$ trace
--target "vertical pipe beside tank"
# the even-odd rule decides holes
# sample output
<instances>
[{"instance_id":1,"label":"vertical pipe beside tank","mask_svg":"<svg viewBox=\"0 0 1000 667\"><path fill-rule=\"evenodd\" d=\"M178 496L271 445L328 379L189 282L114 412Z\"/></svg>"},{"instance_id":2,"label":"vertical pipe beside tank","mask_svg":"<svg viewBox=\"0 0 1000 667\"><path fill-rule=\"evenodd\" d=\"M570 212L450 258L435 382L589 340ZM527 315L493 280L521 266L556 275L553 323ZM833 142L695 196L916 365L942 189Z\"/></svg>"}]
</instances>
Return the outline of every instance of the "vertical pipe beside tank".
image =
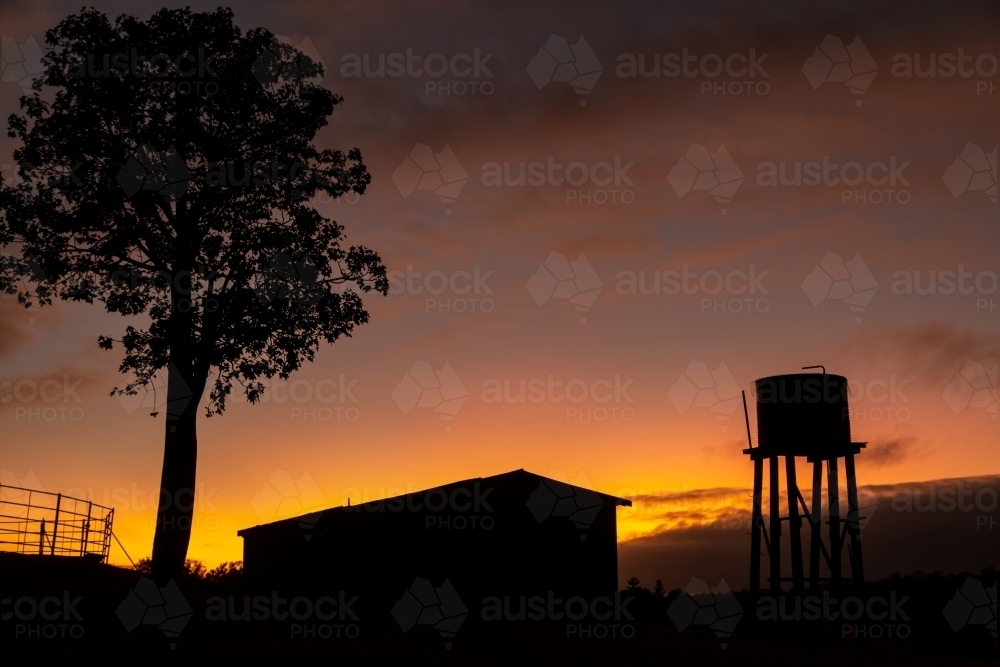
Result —
<instances>
[{"instance_id":1,"label":"vertical pipe beside tank","mask_svg":"<svg viewBox=\"0 0 1000 667\"><path fill-rule=\"evenodd\" d=\"M769 490L770 502L770 520L769 553L771 588L776 597L781 594L781 568L780 564L781 546L781 519L780 515L779 466L779 457L773 455L769 460L769 466L770 486Z\"/></svg>"},{"instance_id":2,"label":"vertical pipe beside tank","mask_svg":"<svg viewBox=\"0 0 1000 667\"><path fill-rule=\"evenodd\" d=\"M786 485L788 508L788 516L790 540L790 553L793 588L796 595L802 595L804 591L801 537L800 531L801 525L798 509L798 490L796 477L795 456L785 456L786 468Z\"/></svg>"}]
</instances>

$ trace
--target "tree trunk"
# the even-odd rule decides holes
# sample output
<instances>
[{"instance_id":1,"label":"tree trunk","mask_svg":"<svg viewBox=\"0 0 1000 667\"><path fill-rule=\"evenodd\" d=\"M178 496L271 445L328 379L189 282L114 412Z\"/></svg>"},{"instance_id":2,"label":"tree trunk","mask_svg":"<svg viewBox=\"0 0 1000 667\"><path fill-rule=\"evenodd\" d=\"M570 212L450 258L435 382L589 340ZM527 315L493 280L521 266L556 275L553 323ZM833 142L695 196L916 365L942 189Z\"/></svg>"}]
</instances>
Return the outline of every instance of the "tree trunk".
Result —
<instances>
[{"instance_id":1,"label":"tree trunk","mask_svg":"<svg viewBox=\"0 0 1000 667\"><path fill-rule=\"evenodd\" d=\"M159 500L152 555L152 572L154 580L161 586L182 574L190 540L194 510L197 461L197 440L196 417L205 382L192 377L192 373L182 371L182 367L191 368L190 363L181 365L171 361L168 372L165 441Z\"/></svg>"}]
</instances>

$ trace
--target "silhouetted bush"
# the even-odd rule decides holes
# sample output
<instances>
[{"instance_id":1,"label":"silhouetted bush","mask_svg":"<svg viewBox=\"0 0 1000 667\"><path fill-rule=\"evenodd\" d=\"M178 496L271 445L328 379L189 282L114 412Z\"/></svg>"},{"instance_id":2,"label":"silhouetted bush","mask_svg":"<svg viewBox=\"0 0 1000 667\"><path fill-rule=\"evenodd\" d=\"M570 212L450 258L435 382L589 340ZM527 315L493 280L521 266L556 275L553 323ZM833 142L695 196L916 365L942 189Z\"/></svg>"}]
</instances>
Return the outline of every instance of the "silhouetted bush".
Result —
<instances>
[{"instance_id":1,"label":"silhouetted bush","mask_svg":"<svg viewBox=\"0 0 1000 667\"><path fill-rule=\"evenodd\" d=\"M185 562L183 571L180 579L187 581L206 581L223 584L237 584L241 582L243 570L243 561L224 562L209 571L200 561L188 558ZM135 564L134 569L146 576L152 576L151 558L141 558Z\"/></svg>"},{"instance_id":2,"label":"silhouetted bush","mask_svg":"<svg viewBox=\"0 0 1000 667\"><path fill-rule=\"evenodd\" d=\"M667 611L670 605L681 593L681 589L674 589L667 594L661 580L657 580L653 590L643 587L638 577L633 576L628 579L626 588L619 593L622 600L633 599L628 604L628 609L637 621L651 623L661 623L668 622Z\"/></svg>"}]
</instances>

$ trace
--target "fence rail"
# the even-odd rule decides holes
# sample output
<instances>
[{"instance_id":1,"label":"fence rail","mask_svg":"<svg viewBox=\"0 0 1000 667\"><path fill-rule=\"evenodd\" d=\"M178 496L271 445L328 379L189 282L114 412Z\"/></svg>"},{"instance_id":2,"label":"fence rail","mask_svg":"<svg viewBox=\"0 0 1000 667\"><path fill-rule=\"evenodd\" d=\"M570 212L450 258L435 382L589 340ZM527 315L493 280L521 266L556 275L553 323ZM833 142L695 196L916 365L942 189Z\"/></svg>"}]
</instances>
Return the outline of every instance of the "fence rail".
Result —
<instances>
[{"instance_id":1,"label":"fence rail","mask_svg":"<svg viewBox=\"0 0 1000 667\"><path fill-rule=\"evenodd\" d=\"M0 552L57 556L97 557L106 564L110 551L114 510L89 501L53 493L0 484Z\"/></svg>"}]
</instances>

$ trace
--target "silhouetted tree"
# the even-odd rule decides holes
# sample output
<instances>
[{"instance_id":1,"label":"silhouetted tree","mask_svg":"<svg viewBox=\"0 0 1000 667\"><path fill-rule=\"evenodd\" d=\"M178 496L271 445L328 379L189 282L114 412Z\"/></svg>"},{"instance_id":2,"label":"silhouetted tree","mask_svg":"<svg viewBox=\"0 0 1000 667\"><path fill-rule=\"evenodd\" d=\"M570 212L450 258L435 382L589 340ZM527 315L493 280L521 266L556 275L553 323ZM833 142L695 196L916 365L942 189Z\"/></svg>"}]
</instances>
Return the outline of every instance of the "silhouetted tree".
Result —
<instances>
[{"instance_id":1,"label":"silhouetted tree","mask_svg":"<svg viewBox=\"0 0 1000 667\"><path fill-rule=\"evenodd\" d=\"M223 562L218 566L210 570L200 561L192 559L186 559L179 575L182 580L188 580L209 581L215 583L239 583L242 577L243 565L242 561ZM152 558L141 558L133 564L135 570L146 576L152 576Z\"/></svg>"},{"instance_id":2,"label":"silhouetted tree","mask_svg":"<svg viewBox=\"0 0 1000 667\"><path fill-rule=\"evenodd\" d=\"M665 596L665 590L661 580L656 580L656 584L653 590L643 587L638 577L634 576L626 580L627 587L620 593L623 599L630 598L632 611L636 619L642 622L652 622L659 623L666 622L668 618L667 613L670 605L682 592L678 589Z\"/></svg>"},{"instance_id":3,"label":"silhouetted tree","mask_svg":"<svg viewBox=\"0 0 1000 667\"><path fill-rule=\"evenodd\" d=\"M194 559L186 559L184 565L183 572L183 576L190 579L205 579L207 575L208 571L202 562Z\"/></svg>"},{"instance_id":4,"label":"silhouetted tree","mask_svg":"<svg viewBox=\"0 0 1000 667\"><path fill-rule=\"evenodd\" d=\"M134 564L134 569L144 575L149 576L152 574L152 558L139 558Z\"/></svg>"},{"instance_id":5,"label":"silhouetted tree","mask_svg":"<svg viewBox=\"0 0 1000 667\"><path fill-rule=\"evenodd\" d=\"M124 15L113 22L92 8L67 17L46 34L46 71L20 103L23 114L9 116L8 134L24 143L14 152L20 182L0 189L0 247L11 247L15 257L0 268L0 287L24 303L50 304L55 298L101 304L110 312L143 317L118 339L100 337L101 348L123 347L122 373L132 374L128 383L112 392L131 394L150 386L156 372L167 368L165 448L152 561L153 576L161 582L183 573L193 514L197 453L196 414L208 388L206 414L222 414L234 382L242 384L247 400L256 403L264 390L262 379L288 375L313 358L322 339L331 343L368 320L360 292L388 292L385 269L376 253L362 246L342 247L343 227L319 214L309 203L320 192L334 198L350 192L363 193L371 180L359 151L321 150L312 142L342 98L317 84L321 66L261 28L244 33L234 24L231 9L205 13L163 9L144 21Z\"/></svg>"},{"instance_id":6,"label":"silhouetted tree","mask_svg":"<svg viewBox=\"0 0 1000 667\"><path fill-rule=\"evenodd\" d=\"M231 562L224 562L215 568L208 571L205 575L206 580L216 583L224 583L231 584L241 582L243 571L243 561L233 561Z\"/></svg>"}]
</instances>

